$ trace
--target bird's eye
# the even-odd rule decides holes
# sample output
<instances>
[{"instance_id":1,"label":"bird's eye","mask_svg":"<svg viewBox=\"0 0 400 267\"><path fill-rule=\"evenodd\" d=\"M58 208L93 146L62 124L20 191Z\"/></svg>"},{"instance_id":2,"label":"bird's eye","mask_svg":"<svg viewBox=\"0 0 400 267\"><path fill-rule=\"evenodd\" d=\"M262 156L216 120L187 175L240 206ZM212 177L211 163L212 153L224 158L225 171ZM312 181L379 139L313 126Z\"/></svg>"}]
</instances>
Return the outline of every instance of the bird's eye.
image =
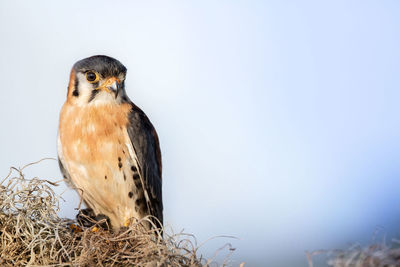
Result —
<instances>
[{"instance_id":1,"label":"bird's eye","mask_svg":"<svg viewBox=\"0 0 400 267\"><path fill-rule=\"evenodd\" d=\"M99 81L99 75L96 73L92 71L88 71L90 72L86 72L86 77L87 81L91 82L89 83L94 83L98 81Z\"/></svg>"}]
</instances>

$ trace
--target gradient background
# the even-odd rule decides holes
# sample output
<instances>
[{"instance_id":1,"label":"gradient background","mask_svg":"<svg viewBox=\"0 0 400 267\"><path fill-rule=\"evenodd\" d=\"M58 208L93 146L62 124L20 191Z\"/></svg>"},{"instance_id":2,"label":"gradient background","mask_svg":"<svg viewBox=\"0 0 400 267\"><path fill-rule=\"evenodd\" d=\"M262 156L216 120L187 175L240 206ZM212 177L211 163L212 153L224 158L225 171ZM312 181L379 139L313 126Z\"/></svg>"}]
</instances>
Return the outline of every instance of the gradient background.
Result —
<instances>
[{"instance_id":1,"label":"gradient background","mask_svg":"<svg viewBox=\"0 0 400 267\"><path fill-rule=\"evenodd\" d=\"M9 166L19 166L46 157L56 157L56 139L59 111L65 99L70 68L78 59L97 54L105 54L119 59L128 69L126 86L129 97L146 112L158 130L163 154L165 221L177 232L184 228L185 232L194 233L201 242L215 235L233 235L240 239L216 239L205 245L203 251L207 257L228 241L237 249L232 258L234 267L244 260L247 266L306 266L305 250L343 248L352 242L368 243L374 231L379 227L388 240L399 235L400 205L400 87L400 1L390 1L142 1L11 1L0 0L0 115L1 131L0 176L6 176ZM31 175L54 180L62 179L56 161L48 161L28 169ZM61 216L75 217L78 195L63 184L58 189L66 201L62 203Z\"/></svg>"}]
</instances>

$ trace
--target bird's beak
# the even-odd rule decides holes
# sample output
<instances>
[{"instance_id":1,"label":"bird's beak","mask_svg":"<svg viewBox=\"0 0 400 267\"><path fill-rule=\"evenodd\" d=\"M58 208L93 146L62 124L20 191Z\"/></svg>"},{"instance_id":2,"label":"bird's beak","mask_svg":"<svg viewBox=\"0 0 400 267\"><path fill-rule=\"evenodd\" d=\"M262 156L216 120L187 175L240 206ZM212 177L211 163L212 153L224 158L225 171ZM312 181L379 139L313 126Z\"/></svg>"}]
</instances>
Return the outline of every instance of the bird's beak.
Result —
<instances>
[{"instance_id":1,"label":"bird's beak","mask_svg":"<svg viewBox=\"0 0 400 267\"><path fill-rule=\"evenodd\" d=\"M119 79L115 77L111 77L104 82L98 87L95 89L99 90L102 90L109 93L113 92L117 92L119 88L119 83L120 83Z\"/></svg>"}]
</instances>

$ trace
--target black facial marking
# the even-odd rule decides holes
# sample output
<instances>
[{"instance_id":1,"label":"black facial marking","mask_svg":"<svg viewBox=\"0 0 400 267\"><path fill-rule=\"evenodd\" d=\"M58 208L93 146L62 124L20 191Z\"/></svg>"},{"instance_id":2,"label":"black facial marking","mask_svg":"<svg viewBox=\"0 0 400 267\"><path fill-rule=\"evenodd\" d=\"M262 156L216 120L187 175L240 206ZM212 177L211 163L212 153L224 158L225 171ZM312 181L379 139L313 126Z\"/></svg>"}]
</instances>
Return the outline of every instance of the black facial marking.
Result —
<instances>
[{"instance_id":1,"label":"black facial marking","mask_svg":"<svg viewBox=\"0 0 400 267\"><path fill-rule=\"evenodd\" d=\"M100 91L98 90L92 90L91 95L88 101L89 102L91 102L96 96Z\"/></svg>"},{"instance_id":2,"label":"black facial marking","mask_svg":"<svg viewBox=\"0 0 400 267\"><path fill-rule=\"evenodd\" d=\"M123 166L121 162L119 162L118 165L119 168L123 168L121 167Z\"/></svg>"},{"instance_id":3,"label":"black facial marking","mask_svg":"<svg viewBox=\"0 0 400 267\"><path fill-rule=\"evenodd\" d=\"M140 178L139 174L135 173L134 175L133 173L133 179L135 180L139 180Z\"/></svg>"},{"instance_id":4,"label":"black facial marking","mask_svg":"<svg viewBox=\"0 0 400 267\"><path fill-rule=\"evenodd\" d=\"M131 170L134 172L137 172L137 170L136 166L131 166Z\"/></svg>"},{"instance_id":5,"label":"black facial marking","mask_svg":"<svg viewBox=\"0 0 400 267\"><path fill-rule=\"evenodd\" d=\"M121 161L121 157L118 157L118 161Z\"/></svg>"},{"instance_id":6,"label":"black facial marking","mask_svg":"<svg viewBox=\"0 0 400 267\"><path fill-rule=\"evenodd\" d=\"M127 102L128 100L126 96L122 96L124 97L122 98L124 102Z\"/></svg>"},{"instance_id":7,"label":"black facial marking","mask_svg":"<svg viewBox=\"0 0 400 267\"><path fill-rule=\"evenodd\" d=\"M105 179L107 179L107 175L106 174Z\"/></svg>"},{"instance_id":8,"label":"black facial marking","mask_svg":"<svg viewBox=\"0 0 400 267\"><path fill-rule=\"evenodd\" d=\"M123 173L124 177L124 181L126 181L126 177L125 173Z\"/></svg>"},{"instance_id":9,"label":"black facial marking","mask_svg":"<svg viewBox=\"0 0 400 267\"><path fill-rule=\"evenodd\" d=\"M75 78L75 81L74 88L75 90L71 93L75 96L78 96L79 94L78 87L79 89L79 80ZM76 94L75 92L76 90Z\"/></svg>"},{"instance_id":10,"label":"black facial marking","mask_svg":"<svg viewBox=\"0 0 400 267\"><path fill-rule=\"evenodd\" d=\"M126 151L122 150L123 154L125 154L125 152Z\"/></svg>"},{"instance_id":11,"label":"black facial marking","mask_svg":"<svg viewBox=\"0 0 400 267\"><path fill-rule=\"evenodd\" d=\"M129 198L132 198L133 196L133 192L129 192L128 194Z\"/></svg>"}]
</instances>

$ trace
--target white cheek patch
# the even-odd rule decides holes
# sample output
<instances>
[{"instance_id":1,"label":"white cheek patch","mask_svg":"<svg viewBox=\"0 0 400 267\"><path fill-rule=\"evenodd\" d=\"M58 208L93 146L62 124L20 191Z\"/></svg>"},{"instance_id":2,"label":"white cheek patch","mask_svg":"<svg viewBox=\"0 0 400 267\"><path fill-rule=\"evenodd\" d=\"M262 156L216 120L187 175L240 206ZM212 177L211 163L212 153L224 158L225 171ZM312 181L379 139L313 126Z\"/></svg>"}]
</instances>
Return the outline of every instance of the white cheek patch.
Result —
<instances>
[{"instance_id":1,"label":"white cheek patch","mask_svg":"<svg viewBox=\"0 0 400 267\"><path fill-rule=\"evenodd\" d=\"M78 73L76 77L77 80L78 78L78 88L77 88L79 93L78 97L76 97L75 103L79 106L83 106L87 104L90 97L93 89L93 85L88 82L85 77L83 73Z\"/></svg>"},{"instance_id":2,"label":"white cheek patch","mask_svg":"<svg viewBox=\"0 0 400 267\"><path fill-rule=\"evenodd\" d=\"M93 100L92 98L93 90L95 90L92 84L87 81L85 76L83 73L79 73L76 75L76 79L78 79L78 90L79 94L75 99L75 104L79 106L95 105L95 106L107 104L117 104L117 99L116 101L115 93L109 93L105 91L101 90L98 91Z\"/></svg>"}]
</instances>

